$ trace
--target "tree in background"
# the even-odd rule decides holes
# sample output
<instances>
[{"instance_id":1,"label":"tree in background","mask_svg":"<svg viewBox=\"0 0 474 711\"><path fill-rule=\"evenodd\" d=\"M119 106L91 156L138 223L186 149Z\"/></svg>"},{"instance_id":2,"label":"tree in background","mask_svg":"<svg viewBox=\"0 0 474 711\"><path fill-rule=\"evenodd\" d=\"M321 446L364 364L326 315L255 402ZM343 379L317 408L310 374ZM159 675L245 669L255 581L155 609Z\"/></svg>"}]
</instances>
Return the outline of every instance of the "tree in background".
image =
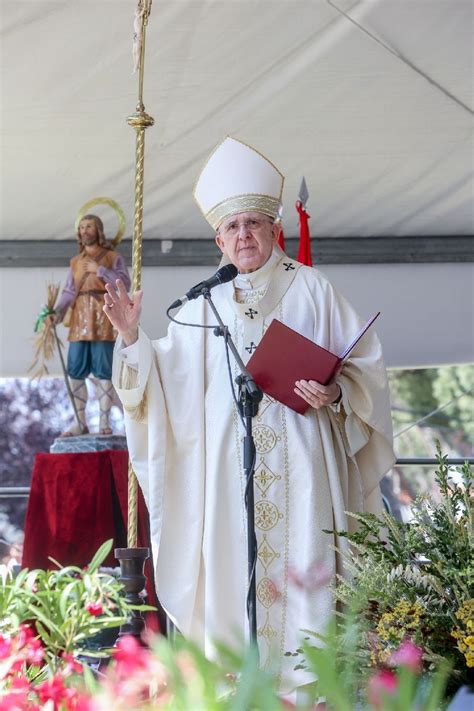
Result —
<instances>
[{"instance_id":1,"label":"tree in background","mask_svg":"<svg viewBox=\"0 0 474 711\"><path fill-rule=\"evenodd\" d=\"M440 368L409 370L393 370L389 373L395 433L434 412L431 416L418 423L421 429L436 430L431 449L426 451L426 439L421 437L421 451L413 451L414 446L418 449L415 442L410 438L410 456L432 456L435 449L434 440L440 439L452 455L456 452L458 456L471 456L474 432L472 392L474 384L474 365L459 365Z\"/></svg>"},{"instance_id":2,"label":"tree in background","mask_svg":"<svg viewBox=\"0 0 474 711\"><path fill-rule=\"evenodd\" d=\"M54 439L59 433L70 409L66 388L62 380L53 378L34 381L26 379L0 379L0 481L2 486L26 486L30 484L32 468L35 454L39 452L47 452ZM16 498L0 500L0 510L4 512L15 527L22 529L28 499ZM5 532L0 531L0 537L4 537Z\"/></svg>"},{"instance_id":3,"label":"tree in background","mask_svg":"<svg viewBox=\"0 0 474 711\"><path fill-rule=\"evenodd\" d=\"M389 371L395 439L395 452L399 458L412 457L434 457L436 453L436 440L440 441L443 449L451 457L472 457L474 426L472 419L472 386L474 382L474 365L462 365L427 369ZM411 504L419 493L429 493L436 502L440 498L434 478L434 468L413 465L404 467L395 466L388 481L392 488L388 493L393 509L397 509L402 519L407 520ZM389 495L395 496L395 503Z\"/></svg>"},{"instance_id":4,"label":"tree in background","mask_svg":"<svg viewBox=\"0 0 474 711\"><path fill-rule=\"evenodd\" d=\"M452 429L460 429L464 432L466 441L472 447L474 440L474 413L473 404L474 382L474 365L460 365L437 370L437 376L433 384L433 393L439 403L454 401L446 410ZM462 455L468 453L463 451Z\"/></svg>"},{"instance_id":5,"label":"tree in background","mask_svg":"<svg viewBox=\"0 0 474 711\"><path fill-rule=\"evenodd\" d=\"M59 378L44 378L38 380L22 379L0 379L0 486L29 486L35 455L40 452L48 452L53 441L64 428L64 423L70 419L71 406L63 379ZM8 535L1 521L5 520L19 529L23 529L27 498L0 499L0 512L6 514L6 518L0 516L0 540ZM115 432L123 431L121 412L115 404L111 411ZM99 414L97 402L92 402L90 409L92 418L98 420Z\"/></svg>"}]
</instances>

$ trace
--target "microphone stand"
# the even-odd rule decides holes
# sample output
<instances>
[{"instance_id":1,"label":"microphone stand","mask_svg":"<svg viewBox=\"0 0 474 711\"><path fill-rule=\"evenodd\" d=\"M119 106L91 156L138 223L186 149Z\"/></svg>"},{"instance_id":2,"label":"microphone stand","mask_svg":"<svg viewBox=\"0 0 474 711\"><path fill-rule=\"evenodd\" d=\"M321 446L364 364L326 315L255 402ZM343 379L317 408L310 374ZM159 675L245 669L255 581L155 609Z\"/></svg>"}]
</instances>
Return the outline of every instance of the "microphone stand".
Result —
<instances>
[{"instance_id":1,"label":"microphone stand","mask_svg":"<svg viewBox=\"0 0 474 711\"><path fill-rule=\"evenodd\" d=\"M249 637L258 655L256 607L256 575L257 547L255 531L254 510L254 476L256 453L254 440L252 432L252 419L257 414L259 404L263 397L263 392L256 384L243 362L230 335L228 327L224 324L211 298L209 289L204 288L202 294L209 304L219 325L213 331L216 336L222 336L232 352L240 372L236 379L239 389L239 410L245 421L246 434L243 440L243 461L246 480L245 499L247 518L248 566L248 582L247 611L249 626Z\"/></svg>"}]
</instances>

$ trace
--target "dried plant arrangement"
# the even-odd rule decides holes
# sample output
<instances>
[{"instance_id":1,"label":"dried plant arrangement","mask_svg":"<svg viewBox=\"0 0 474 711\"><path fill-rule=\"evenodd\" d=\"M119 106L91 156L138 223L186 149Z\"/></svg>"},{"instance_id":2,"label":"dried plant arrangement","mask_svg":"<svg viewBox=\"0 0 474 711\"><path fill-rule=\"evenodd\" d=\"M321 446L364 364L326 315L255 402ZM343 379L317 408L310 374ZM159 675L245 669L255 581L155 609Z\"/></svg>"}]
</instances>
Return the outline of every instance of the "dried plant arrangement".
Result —
<instances>
[{"instance_id":1,"label":"dried plant arrangement","mask_svg":"<svg viewBox=\"0 0 474 711\"><path fill-rule=\"evenodd\" d=\"M32 363L28 371L31 375L32 379L39 379L44 376L49 374L47 364L52 358L54 354L56 341L59 347L62 345L56 335L54 325L46 317L56 314L54 309L59 292L60 285L56 283L47 283L47 301L37 318L34 330L35 331L34 344L35 351Z\"/></svg>"}]
</instances>

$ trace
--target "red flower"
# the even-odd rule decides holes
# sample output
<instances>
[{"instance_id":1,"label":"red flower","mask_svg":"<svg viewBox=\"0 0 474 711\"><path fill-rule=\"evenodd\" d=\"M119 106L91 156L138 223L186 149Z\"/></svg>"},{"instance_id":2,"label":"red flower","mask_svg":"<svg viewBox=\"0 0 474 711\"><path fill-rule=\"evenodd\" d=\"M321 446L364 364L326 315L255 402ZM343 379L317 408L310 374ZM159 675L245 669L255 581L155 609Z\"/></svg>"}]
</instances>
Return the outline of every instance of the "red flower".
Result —
<instances>
[{"instance_id":1,"label":"red flower","mask_svg":"<svg viewBox=\"0 0 474 711\"><path fill-rule=\"evenodd\" d=\"M394 671L387 669L381 669L370 678L368 684L368 692L367 694L370 705L371 704L376 708L381 708L385 696L393 695L396 692L398 683L397 677Z\"/></svg>"},{"instance_id":2,"label":"red flower","mask_svg":"<svg viewBox=\"0 0 474 711\"><path fill-rule=\"evenodd\" d=\"M32 640L34 639L35 635L34 630L29 626L24 624L20 624L19 631L16 638L18 642L18 647L22 647L28 644Z\"/></svg>"},{"instance_id":3,"label":"red flower","mask_svg":"<svg viewBox=\"0 0 474 711\"><path fill-rule=\"evenodd\" d=\"M30 684L27 678L23 677L16 677L12 679L11 685L12 689L14 689L18 691L22 690L25 691L29 691L30 687Z\"/></svg>"},{"instance_id":4,"label":"red flower","mask_svg":"<svg viewBox=\"0 0 474 711\"><path fill-rule=\"evenodd\" d=\"M21 693L13 692L4 694L0 701L0 711L30 711L39 708L36 706L30 706L26 693L20 692Z\"/></svg>"},{"instance_id":5,"label":"red flower","mask_svg":"<svg viewBox=\"0 0 474 711\"><path fill-rule=\"evenodd\" d=\"M5 659L9 657L12 651L12 640L8 637L6 637L0 634L0 660Z\"/></svg>"},{"instance_id":6,"label":"red flower","mask_svg":"<svg viewBox=\"0 0 474 711\"><path fill-rule=\"evenodd\" d=\"M51 700L53 701L55 709L58 707L61 701L67 698L67 691L62 677L58 675L54 675L51 679L46 680L37 686L36 690L42 703Z\"/></svg>"},{"instance_id":7,"label":"red flower","mask_svg":"<svg viewBox=\"0 0 474 711\"><path fill-rule=\"evenodd\" d=\"M32 664L36 665L40 665L44 657L44 649L39 639L34 638L29 641L26 647L26 661Z\"/></svg>"},{"instance_id":8,"label":"red flower","mask_svg":"<svg viewBox=\"0 0 474 711\"><path fill-rule=\"evenodd\" d=\"M94 616L98 616L102 614L103 614L103 606L101 602L88 602L85 606L90 615Z\"/></svg>"},{"instance_id":9,"label":"red flower","mask_svg":"<svg viewBox=\"0 0 474 711\"><path fill-rule=\"evenodd\" d=\"M88 696L80 694L76 699L74 711L95 711L96 707L92 698Z\"/></svg>"},{"instance_id":10,"label":"red flower","mask_svg":"<svg viewBox=\"0 0 474 711\"><path fill-rule=\"evenodd\" d=\"M63 674L65 677L69 676L73 673L81 673L83 669L82 664L77 661L72 654L70 654L63 652L61 656L65 664L63 670Z\"/></svg>"},{"instance_id":11,"label":"red flower","mask_svg":"<svg viewBox=\"0 0 474 711\"><path fill-rule=\"evenodd\" d=\"M115 649L113 651L113 655L116 661L117 673L119 676L126 677L138 670L149 668L149 662L150 656L148 651L130 634L120 638Z\"/></svg>"},{"instance_id":12,"label":"red flower","mask_svg":"<svg viewBox=\"0 0 474 711\"><path fill-rule=\"evenodd\" d=\"M28 698L28 694L30 690L30 682L24 677L13 677L11 681L11 687L10 691L2 695L0 702L0 711L38 711L39 707L32 705Z\"/></svg>"},{"instance_id":13,"label":"red flower","mask_svg":"<svg viewBox=\"0 0 474 711\"><path fill-rule=\"evenodd\" d=\"M412 642L408 636L401 644L398 650L391 655L390 659L390 663L395 666L402 666L406 667L416 674L422 671L423 664L422 660L423 654L423 650Z\"/></svg>"}]
</instances>

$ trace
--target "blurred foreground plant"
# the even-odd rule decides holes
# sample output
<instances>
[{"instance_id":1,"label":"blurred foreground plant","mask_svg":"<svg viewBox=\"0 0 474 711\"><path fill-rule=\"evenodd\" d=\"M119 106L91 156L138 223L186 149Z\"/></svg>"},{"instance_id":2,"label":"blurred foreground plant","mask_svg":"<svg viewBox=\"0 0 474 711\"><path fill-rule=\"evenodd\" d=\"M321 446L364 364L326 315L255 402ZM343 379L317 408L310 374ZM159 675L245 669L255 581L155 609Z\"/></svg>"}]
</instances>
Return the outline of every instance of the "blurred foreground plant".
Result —
<instances>
[{"instance_id":1,"label":"blurred foreground plant","mask_svg":"<svg viewBox=\"0 0 474 711\"><path fill-rule=\"evenodd\" d=\"M470 464L451 470L438 445L438 467L435 475L442 499L436 504L427 496L416 501L412 509L413 519L408 523L402 523L386 513L379 517L369 514L354 514L360 525L356 533L337 532L351 541L352 548L345 561L349 577L339 577L336 586L336 596L363 627L357 652L359 663L369 672L372 667L386 665L395 651L408 638L423 649L423 665L428 671L446 661L451 669L451 689L463 684L473 684L474 648L474 535L473 482Z\"/></svg>"},{"instance_id":2,"label":"blurred foreground plant","mask_svg":"<svg viewBox=\"0 0 474 711\"><path fill-rule=\"evenodd\" d=\"M111 550L114 541L109 540L98 549L90 564L83 569L75 566L60 567L56 570L21 570L17 576L6 574L0 580L0 639L6 644L6 640L21 634L27 624L40 644L43 651L42 664L54 671L64 655L78 655L85 652L88 656L104 656L104 653L90 651L87 646L91 638L105 630L118 627L127 621L127 617L132 609L121 595L123 585L112 575L100 572L99 568Z\"/></svg>"},{"instance_id":3,"label":"blurred foreground plant","mask_svg":"<svg viewBox=\"0 0 474 711\"><path fill-rule=\"evenodd\" d=\"M423 674L423 650L407 638L388 656L384 665L373 668L366 674L361 663L360 646L364 628L354 616L347 615L343 620L334 620L325 635L314 635L308 631L303 648L307 669L318 677L312 686L312 703L319 697L324 697L326 711L365 711L373 708L379 711L437 711L446 707L445 691L450 669L448 662L442 661L430 675ZM316 637L322 645L317 647L310 643L312 637Z\"/></svg>"},{"instance_id":4,"label":"blurred foreground plant","mask_svg":"<svg viewBox=\"0 0 474 711\"><path fill-rule=\"evenodd\" d=\"M208 661L195 645L180 638L174 647L163 637L149 639L150 647L145 649L134 637L122 637L112 652L112 660L101 674L94 675L89 668L68 655L63 655L54 673L41 678L28 679L22 665L33 658L37 650L29 633L11 641L9 658L4 658L0 667L0 711L156 711L160 709L168 711L281 711L285 709L341 711L369 711L432 711L443 708L443 692L448 670L443 667L427 680L420 675L421 650L411 643L405 643L390 662L390 666L373 672L366 686L359 687L360 677L355 663L345 667L338 652L340 631L334 625L325 639L325 648L305 647L309 669L320 678L304 697L295 702L279 699L277 691L277 680L258 668L256 650L250 649L240 655L220 646L221 663ZM325 703L316 702L320 695L325 695ZM0 659L6 651L0 644Z\"/></svg>"}]
</instances>

